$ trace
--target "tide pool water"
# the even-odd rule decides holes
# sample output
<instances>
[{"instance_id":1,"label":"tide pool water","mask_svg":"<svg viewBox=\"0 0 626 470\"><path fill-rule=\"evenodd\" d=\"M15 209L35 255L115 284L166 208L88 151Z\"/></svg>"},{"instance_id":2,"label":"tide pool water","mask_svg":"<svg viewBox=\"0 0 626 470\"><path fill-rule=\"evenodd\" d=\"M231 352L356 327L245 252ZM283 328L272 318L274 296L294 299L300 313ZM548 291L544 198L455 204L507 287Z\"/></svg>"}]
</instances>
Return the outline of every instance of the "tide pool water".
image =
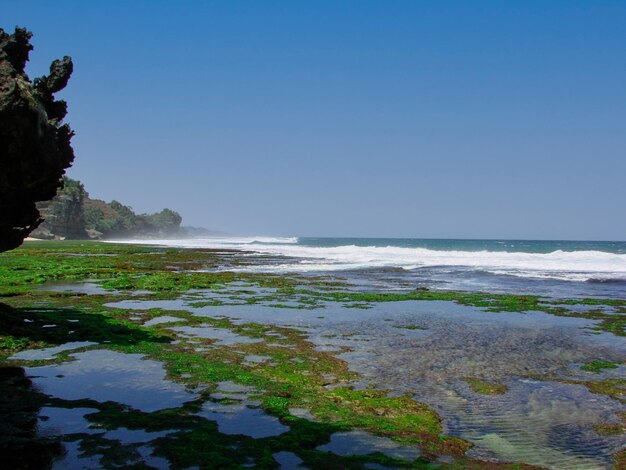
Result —
<instances>
[{"instance_id":1,"label":"tide pool water","mask_svg":"<svg viewBox=\"0 0 626 470\"><path fill-rule=\"evenodd\" d=\"M358 389L376 388L397 396L407 395L432 407L442 419L445 434L465 438L474 444L468 455L485 460L523 462L557 470L611 469L613 456L626 443L624 435L603 436L597 433L594 427L606 423L615 423L623 405L620 401L592 392L584 385L558 381L562 379L598 380L623 377L624 366L598 373L581 370L580 365L596 357L621 363L626 356L626 346L622 338L609 333L589 334L593 320L561 317L539 312L485 312L477 308L445 302L406 301L378 303L367 309L354 309L331 301L312 310L272 306L273 300L259 304L208 306L197 305L198 294L213 300L216 292L192 293L173 300L124 300L106 306L140 313L156 309L188 311L199 319L218 315L240 325L255 324L299 330L320 351L335 355L359 375L350 385ZM342 455L368 453L373 449L410 459L417 458L416 448L403 448L390 441L355 430L335 434L329 443L320 448ZM183 332L186 338L209 338L216 341L209 347L223 347L226 336L231 347L240 348L252 338L216 328L171 326L170 330ZM503 394L483 395L470 388L464 377L474 377L507 386ZM289 412L314 421L316 416L303 408ZM330 372L327 388L346 385L334 383ZM259 289L254 295L273 294L274 290Z\"/></svg>"}]
</instances>

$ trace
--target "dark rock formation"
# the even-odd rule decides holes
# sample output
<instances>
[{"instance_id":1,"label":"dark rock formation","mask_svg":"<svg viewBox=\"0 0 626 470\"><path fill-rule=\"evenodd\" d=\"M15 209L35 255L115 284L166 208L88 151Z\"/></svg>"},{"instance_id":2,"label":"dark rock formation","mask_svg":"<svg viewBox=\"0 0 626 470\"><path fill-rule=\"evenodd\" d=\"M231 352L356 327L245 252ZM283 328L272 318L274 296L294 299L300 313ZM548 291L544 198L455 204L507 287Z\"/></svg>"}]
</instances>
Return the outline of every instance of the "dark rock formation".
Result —
<instances>
[{"instance_id":1,"label":"dark rock formation","mask_svg":"<svg viewBox=\"0 0 626 470\"><path fill-rule=\"evenodd\" d=\"M0 450L2 457L2 468L13 469L42 469L51 468L53 461L64 453L64 448L58 437L41 435L38 431L38 417L42 408L48 404L49 398L37 390L27 376L23 368L7 366L2 366L0 370ZM0 314L4 314L4 305L0 303Z\"/></svg>"},{"instance_id":2,"label":"dark rock formation","mask_svg":"<svg viewBox=\"0 0 626 470\"><path fill-rule=\"evenodd\" d=\"M71 58L67 57L52 63L49 75L30 81L24 70L29 54L33 47L30 43L31 32L17 27L11 36L0 28L0 252L17 247L42 221L35 203L53 198L62 183L61 177L75 158L70 142L73 132L67 124L61 124L68 108L64 100L55 100L53 95L65 87L73 70Z\"/></svg>"},{"instance_id":3,"label":"dark rock formation","mask_svg":"<svg viewBox=\"0 0 626 470\"><path fill-rule=\"evenodd\" d=\"M45 238L83 239L88 238L85 221L84 212L84 203L88 198L88 194L85 190L83 184L78 181L63 176L63 187L52 200L38 203L37 206L44 221L38 228L31 233L31 236L38 238Z\"/></svg>"}]
</instances>

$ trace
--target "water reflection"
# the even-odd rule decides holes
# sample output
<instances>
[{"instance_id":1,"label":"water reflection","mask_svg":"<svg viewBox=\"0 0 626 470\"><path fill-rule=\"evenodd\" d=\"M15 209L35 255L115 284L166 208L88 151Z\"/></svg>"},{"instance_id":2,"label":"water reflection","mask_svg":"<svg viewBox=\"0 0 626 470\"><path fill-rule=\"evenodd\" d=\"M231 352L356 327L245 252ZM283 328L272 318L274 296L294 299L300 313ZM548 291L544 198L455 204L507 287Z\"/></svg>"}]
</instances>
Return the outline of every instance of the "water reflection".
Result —
<instances>
[{"instance_id":1,"label":"water reflection","mask_svg":"<svg viewBox=\"0 0 626 470\"><path fill-rule=\"evenodd\" d=\"M184 402L194 399L193 395L187 392L184 386L167 380L162 365L156 361L146 360L140 354L125 354L108 350L94 350L75 354L73 361L57 365L27 368L27 372L39 389L48 394L67 400L92 399L100 402L111 401L122 403L142 411L150 411L181 406Z\"/></svg>"},{"instance_id":2,"label":"water reflection","mask_svg":"<svg viewBox=\"0 0 626 470\"><path fill-rule=\"evenodd\" d=\"M0 452L3 468L49 468L54 460L64 452L64 448L56 436L38 435L38 415L45 402L45 396L39 393L27 377L23 368L17 367L0 367Z\"/></svg>"},{"instance_id":3,"label":"water reflection","mask_svg":"<svg viewBox=\"0 0 626 470\"><path fill-rule=\"evenodd\" d=\"M403 446L388 438L380 437L372 435L364 431L347 431L333 434L329 443L319 447L316 449L332 452L339 455L366 455L377 452L382 453L392 458L411 461L417 459L421 454L420 450L414 447Z\"/></svg>"},{"instance_id":4,"label":"water reflection","mask_svg":"<svg viewBox=\"0 0 626 470\"><path fill-rule=\"evenodd\" d=\"M410 393L419 401L431 404L443 418L446 433L466 438L475 444L469 455L489 460L521 461L552 468L573 469L610 468L613 455L626 443L625 436L601 436L594 431L594 426L615 420L616 413L623 410L622 404L608 397L591 393L585 386L551 381L532 380L527 377L583 378L589 380L621 375L623 368L607 372L601 376L579 370L580 364L596 358L622 363L626 358L626 346L622 338L607 333L591 334L588 329L594 322L580 318L557 317L539 312L515 313L491 313L447 302L393 302L378 304L367 310L345 308L338 304L326 303L324 309L310 310L276 308L266 305L203 307L189 305L185 300L147 303L126 302L118 305L125 308L184 308L199 316L224 315L237 324L252 322L291 327L304 331L320 351L346 351L339 354L363 379L354 386L388 389L394 394ZM482 395L473 391L465 381L466 376L506 385L508 389L501 395Z\"/></svg>"}]
</instances>

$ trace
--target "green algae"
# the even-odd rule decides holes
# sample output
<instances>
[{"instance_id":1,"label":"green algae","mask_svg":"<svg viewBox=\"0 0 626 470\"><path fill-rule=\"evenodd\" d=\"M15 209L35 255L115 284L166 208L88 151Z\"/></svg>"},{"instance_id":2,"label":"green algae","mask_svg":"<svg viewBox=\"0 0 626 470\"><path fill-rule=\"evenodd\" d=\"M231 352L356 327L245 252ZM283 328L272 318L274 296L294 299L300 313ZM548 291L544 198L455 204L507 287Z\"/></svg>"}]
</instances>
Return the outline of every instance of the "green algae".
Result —
<instances>
[{"instance_id":1,"label":"green algae","mask_svg":"<svg viewBox=\"0 0 626 470\"><path fill-rule=\"evenodd\" d=\"M615 379L608 379L601 381L593 382L595 381L586 381L580 382L584 385L593 393L601 394L624 401L626 401L626 379L617 378Z\"/></svg>"},{"instance_id":2,"label":"green algae","mask_svg":"<svg viewBox=\"0 0 626 470\"><path fill-rule=\"evenodd\" d=\"M157 335L146 329L133 325L126 321L113 319L99 312L91 312L87 313L83 310L68 308L41 307L37 308L16 308L0 303L0 357L5 357L23 349L59 345L72 341L84 341L101 343L113 346L133 344L148 341L161 344L170 341L168 337Z\"/></svg>"},{"instance_id":3,"label":"green algae","mask_svg":"<svg viewBox=\"0 0 626 470\"><path fill-rule=\"evenodd\" d=\"M427 328L415 325L395 325L394 328L410 330L427 330Z\"/></svg>"},{"instance_id":4,"label":"green algae","mask_svg":"<svg viewBox=\"0 0 626 470\"><path fill-rule=\"evenodd\" d=\"M38 344L36 342L32 341L28 338L24 338L7 335L0 335L0 348L1 354L12 353L28 348L30 346L35 346Z\"/></svg>"},{"instance_id":5,"label":"green algae","mask_svg":"<svg viewBox=\"0 0 626 470\"><path fill-rule=\"evenodd\" d=\"M581 366L581 369L587 371L599 373L603 370L610 369L614 369L619 367L619 365L615 363L604 361L596 360L585 364Z\"/></svg>"},{"instance_id":6,"label":"green algae","mask_svg":"<svg viewBox=\"0 0 626 470\"><path fill-rule=\"evenodd\" d=\"M505 393L509 389L506 385L488 382L480 379L474 378L466 377L462 379L467 383L474 392L485 395L500 395Z\"/></svg>"},{"instance_id":7,"label":"green algae","mask_svg":"<svg viewBox=\"0 0 626 470\"><path fill-rule=\"evenodd\" d=\"M557 378L551 378L545 377L544 380L551 380L562 383L581 385L586 387L591 393L608 396L609 397L626 403L626 379L622 378L610 378L598 381L584 380Z\"/></svg>"}]
</instances>

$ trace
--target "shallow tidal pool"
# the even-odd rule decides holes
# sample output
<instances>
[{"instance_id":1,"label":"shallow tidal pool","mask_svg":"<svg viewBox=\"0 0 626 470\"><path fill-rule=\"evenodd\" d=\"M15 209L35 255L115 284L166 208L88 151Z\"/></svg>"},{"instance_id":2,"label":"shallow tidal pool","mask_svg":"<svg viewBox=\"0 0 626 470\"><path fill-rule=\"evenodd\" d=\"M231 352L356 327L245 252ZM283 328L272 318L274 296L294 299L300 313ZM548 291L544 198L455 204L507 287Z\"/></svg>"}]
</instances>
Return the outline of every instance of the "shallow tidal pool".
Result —
<instances>
[{"instance_id":1,"label":"shallow tidal pool","mask_svg":"<svg viewBox=\"0 0 626 470\"><path fill-rule=\"evenodd\" d=\"M604 424L619 422L618 413L624 411L623 402L616 398L592 392L583 381L622 377L626 368L622 366L600 373L581 370L580 365L592 358L623 362L626 357L626 345L622 338L606 333L591 332L588 327L594 323L587 319L558 317L540 312L489 312L448 302L389 302L374 304L369 308L348 308L338 303L327 303L319 309L276 308L261 304L241 306L195 307L183 297L177 300L159 301L126 301L110 305L118 308L142 310L157 308L168 310L184 309L198 317L218 315L239 324L257 323L295 329L304 333L317 349L333 353L359 375L350 385L364 389L373 388L385 390L390 396L409 394L418 401L431 405L443 419L444 433L466 439L475 445L467 454L487 461L522 462L550 468L569 469L611 468L613 455L626 445L625 435L602 435L596 428ZM187 335L213 339L216 345L224 344L225 337L233 347L237 345L236 334L215 333L212 329L177 328ZM469 379L503 385L499 393L481 393L470 386ZM331 449L333 440L323 449Z\"/></svg>"},{"instance_id":2,"label":"shallow tidal pool","mask_svg":"<svg viewBox=\"0 0 626 470\"><path fill-rule=\"evenodd\" d=\"M15 424L46 450L42 458L53 468L114 468L142 465L152 468L442 468L520 463L555 469L608 469L614 465L613 456L626 446L623 430L626 344L622 336L593 330L596 320L537 312L492 312L448 301L401 301L350 303L297 296L276 298L278 290L234 283L226 289L197 289L160 299L149 292L106 291L96 284L64 284L53 289L91 308L87 296L103 297L102 307L108 309L139 337L92 340L80 330L85 318L72 311L71 319L43 325L48 331L69 324L67 343L17 352L6 360L11 369L2 378L2 386L24 403L30 421ZM439 447L422 437L428 435L445 443L447 435L471 443L466 449L454 441ZM594 362L612 365L593 369L585 366Z\"/></svg>"}]
</instances>

